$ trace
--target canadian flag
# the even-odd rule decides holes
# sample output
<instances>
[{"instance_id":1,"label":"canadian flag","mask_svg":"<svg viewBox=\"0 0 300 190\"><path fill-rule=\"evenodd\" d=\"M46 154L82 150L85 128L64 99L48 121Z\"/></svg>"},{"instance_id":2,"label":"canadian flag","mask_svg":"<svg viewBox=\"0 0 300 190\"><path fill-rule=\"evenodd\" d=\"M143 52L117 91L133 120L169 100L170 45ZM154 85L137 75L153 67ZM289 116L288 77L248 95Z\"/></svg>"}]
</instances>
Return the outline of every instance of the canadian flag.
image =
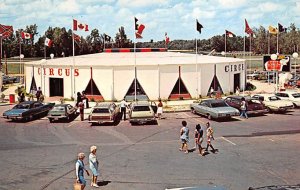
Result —
<instances>
[{"instance_id":1,"label":"canadian flag","mask_svg":"<svg viewBox=\"0 0 300 190\"><path fill-rule=\"evenodd\" d=\"M31 39L32 38L32 34L24 32L21 32L21 37L24 39Z\"/></svg>"},{"instance_id":2,"label":"canadian flag","mask_svg":"<svg viewBox=\"0 0 300 190\"><path fill-rule=\"evenodd\" d=\"M167 45L170 41L170 38L168 36L166 31L165 34L165 42Z\"/></svg>"},{"instance_id":3,"label":"canadian flag","mask_svg":"<svg viewBox=\"0 0 300 190\"><path fill-rule=\"evenodd\" d=\"M75 31L79 30L90 31L88 29L88 25L86 24L81 23L74 19L73 20L73 30Z\"/></svg>"},{"instance_id":4,"label":"canadian flag","mask_svg":"<svg viewBox=\"0 0 300 190\"><path fill-rule=\"evenodd\" d=\"M145 27L143 24L140 24L138 27L138 29L136 33L136 38L143 38L142 35L142 33Z\"/></svg>"},{"instance_id":5,"label":"canadian flag","mask_svg":"<svg viewBox=\"0 0 300 190\"><path fill-rule=\"evenodd\" d=\"M45 43L45 46L51 47L53 42L52 40L46 37L45 41L44 45Z\"/></svg>"}]
</instances>

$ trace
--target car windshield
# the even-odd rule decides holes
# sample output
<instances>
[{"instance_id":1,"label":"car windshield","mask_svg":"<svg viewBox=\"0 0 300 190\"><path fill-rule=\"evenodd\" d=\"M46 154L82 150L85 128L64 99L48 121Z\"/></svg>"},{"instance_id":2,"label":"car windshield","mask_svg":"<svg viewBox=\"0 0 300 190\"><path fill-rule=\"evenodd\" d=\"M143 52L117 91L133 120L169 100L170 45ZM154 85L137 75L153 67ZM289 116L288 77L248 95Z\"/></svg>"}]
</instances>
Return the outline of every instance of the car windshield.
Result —
<instances>
[{"instance_id":1,"label":"car windshield","mask_svg":"<svg viewBox=\"0 0 300 190\"><path fill-rule=\"evenodd\" d=\"M93 111L93 113L109 113L109 109L105 108L95 108Z\"/></svg>"},{"instance_id":2,"label":"car windshield","mask_svg":"<svg viewBox=\"0 0 300 190\"><path fill-rule=\"evenodd\" d=\"M273 101L282 100L280 98L275 96L273 96L269 97L270 102L271 101Z\"/></svg>"},{"instance_id":3,"label":"car windshield","mask_svg":"<svg viewBox=\"0 0 300 190\"><path fill-rule=\"evenodd\" d=\"M30 109L30 104L19 104L17 105L12 109Z\"/></svg>"},{"instance_id":4,"label":"car windshield","mask_svg":"<svg viewBox=\"0 0 300 190\"><path fill-rule=\"evenodd\" d=\"M221 107L227 107L227 104L226 103L222 101L223 102L212 102L211 105L212 108Z\"/></svg>"},{"instance_id":5,"label":"car windshield","mask_svg":"<svg viewBox=\"0 0 300 190\"><path fill-rule=\"evenodd\" d=\"M56 106L51 110L54 111L64 111L65 109L65 107L61 106Z\"/></svg>"},{"instance_id":6,"label":"car windshield","mask_svg":"<svg viewBox=\"0 0 300 190\"><path fill-rule=\"evenodd\" d=\"M295 98L300 98L300 93L296 93L291 95L294 97Z\"/></svg>"},{"instance_id":7,"label":"car windshield","mask_svg":"<svg viewBox=\"0 0 300 190\"><path fill-rule=\"evenodd\" d=\"M133 111L150 111L150 110L149 106L134 106Z\"/></svg>"}]
</instances>

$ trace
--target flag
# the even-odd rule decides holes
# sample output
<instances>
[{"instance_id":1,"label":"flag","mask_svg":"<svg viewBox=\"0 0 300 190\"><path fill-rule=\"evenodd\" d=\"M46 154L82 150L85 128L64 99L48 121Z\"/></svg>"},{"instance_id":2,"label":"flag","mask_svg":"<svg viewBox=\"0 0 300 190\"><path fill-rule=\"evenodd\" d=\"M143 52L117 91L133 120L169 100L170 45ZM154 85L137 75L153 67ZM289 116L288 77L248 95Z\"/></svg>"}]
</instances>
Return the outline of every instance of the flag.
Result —
<instances>
[{"instance_id":1,"label":"flag","mask_svg":"<svg viewBox=\"0 0 300 190\"><path fill-rule=\"evenodd\" d=\"M52 40L46 37L45 41L44 45L45 43L45 46L51 47L53 42Z\"/></svg>"},{"instance_id":2,"label":"flag","mask_svg":"<svg viewBox=\"0 0 300 190\"><path fill-rule=\"evenodd\" d=\"M139 39L143 38L142 35L142 33L145 27L143 24L140 24L140 26L137 22L138 20L135 16L134 20L135 18L135 32L136 30L135 34L137 39Z\"/></svg>"},{"instance_id":3,"label":"flag","mask_svg":"<svg viewBox=\"0 0 300 190\"><path fill-rule=\"evenodd\" d=\"M73 30L75 31L79 30L90 31L88 29L88 25L87 24L83 24L83 23L76 21L78 20L73 19Z\"/></svg>"},{"instance_id":4,"label":"flag","mask_svg":"<svg viewBox=\"0 0 300 190\"><path fill-rule=\"evenodd\" d=\"M196 27L197 31L201 34L201 30L203 27L198 21L196 18Z\"/></svg>"},{"instance_id":5,"label":"flag","mask_svg":"<svg viewBox=\"0 0 300 190\"><path fill-rule=\"evenodd\" d=\"M111 40L111 37L108 35L104 34L104 40L108 42L112 41Z\"/></svg>"},{"instance_id":6,"label":"flag","mask_svg":"<svg viewBox=\"0 0 300 190\"><path fill-rule=\"evenodd\" d=\"M287 28L283 27L279 22L278 24L278 28L279 32L286 32L287 30Z\"/></svg>"},{"instance_id":7,"label":"flag","mask_svg":"<svg viewBox=\"0 0 300 190\"><path fill-rule=\"evenodd\" d=\"M270 25L269 28L269 33L272 34L276 35L278 33L278 29Z\"/></svg>"},{"instance_id":8,"label":"flag","mask_svg":"<svg viewBox=\"0 0 300 190\"><path fill-rule=\"evenodd\" d=\"M3 25L0 24L0 36L1 34L3 38L5 38L10 37L13 33L13 26L9 26Z\"/></svg>"},{"instance_id":9,"label":"flag","mask_svg":"<svg viewBox=\"0 0 300 190\"><path fill-rule=\"evenodd\" d=\"M74 38L74 40L78 42L82 41L81 40L81 37L78 35L74 33L73 32Z\"/></svg>"},{"instance_id":10,"label":"flag","mask_svg":"<svg viewBox=\"0 0 300 190\"><path fill-rule=\"evenodd\" d=\"M24 39L31 39L32 38L32 34L25 32L21 32L21 38Z\"/></svg>"},{"instance_id":11,"label":"flag","mask_svg":"<svg viewBox=\"0 0 300 190\"><path fill-rule=\"evenodd\" d=\"M226 34L226 36L231 37L235 37L237 36L233 33L227 30L225 30Z\"/></svg>"},{"instance_id":12,"label":"flag","mask_svg":"<svg viewBox=\"0 0 300 190\"><path fill-rule=\"evenodd\" d=\"M245 33L249 34L249 35L253 34L253 32L248 23L246 19L245 20Z\"/></svg>"},{"instance_id":13,"label":"flag","mask_svg":"<svg viewBox=\"0 0 300 190\"><path fill-rule=\"evenodd\" d=\"M168 44L170 42L170 38L167 36L167 32L165 32L165 43Z\"/></svg>"}]
</instances>

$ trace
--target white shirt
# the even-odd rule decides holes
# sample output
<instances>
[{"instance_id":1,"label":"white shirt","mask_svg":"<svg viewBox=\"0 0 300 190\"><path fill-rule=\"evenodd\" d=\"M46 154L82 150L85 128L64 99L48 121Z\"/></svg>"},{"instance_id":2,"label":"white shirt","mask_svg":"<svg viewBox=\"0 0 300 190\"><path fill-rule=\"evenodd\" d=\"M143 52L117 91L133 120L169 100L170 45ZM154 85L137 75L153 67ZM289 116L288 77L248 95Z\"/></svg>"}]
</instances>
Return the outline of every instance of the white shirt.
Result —
<instances>
[{"instance_id":1,"label":"white shirt","mask_svg":"<svg viewBox=\"0 0 300 190\"><path fill-rule=\"evenodd\" d=\"M126 107L126 101L124 100L122 100L120 104L121 109L123 106L123 108Z\"/></svg>"}]
</instances>

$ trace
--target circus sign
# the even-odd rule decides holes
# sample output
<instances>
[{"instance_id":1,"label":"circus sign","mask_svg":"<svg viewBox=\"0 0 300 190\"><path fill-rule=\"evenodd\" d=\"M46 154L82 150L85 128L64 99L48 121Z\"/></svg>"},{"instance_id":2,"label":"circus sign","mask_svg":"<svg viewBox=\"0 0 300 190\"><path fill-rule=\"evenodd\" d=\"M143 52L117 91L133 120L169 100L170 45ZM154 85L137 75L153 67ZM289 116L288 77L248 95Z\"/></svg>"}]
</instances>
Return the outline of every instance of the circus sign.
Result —
<instances>
[{"instance_id":1,"label":"circus sign","mask_svg":"<svg viewBox=\"0 0 300 190\"><path fill-rule=\"evenodd\" d=\"M290 70L290 57L288 56L283 55L279 55L276 60L271 60L271 57L269 56L265 56L263 57L263 61L264 67L263 65L264 71L284 71L289 72Z\"/></svg>"}]
</instances>

